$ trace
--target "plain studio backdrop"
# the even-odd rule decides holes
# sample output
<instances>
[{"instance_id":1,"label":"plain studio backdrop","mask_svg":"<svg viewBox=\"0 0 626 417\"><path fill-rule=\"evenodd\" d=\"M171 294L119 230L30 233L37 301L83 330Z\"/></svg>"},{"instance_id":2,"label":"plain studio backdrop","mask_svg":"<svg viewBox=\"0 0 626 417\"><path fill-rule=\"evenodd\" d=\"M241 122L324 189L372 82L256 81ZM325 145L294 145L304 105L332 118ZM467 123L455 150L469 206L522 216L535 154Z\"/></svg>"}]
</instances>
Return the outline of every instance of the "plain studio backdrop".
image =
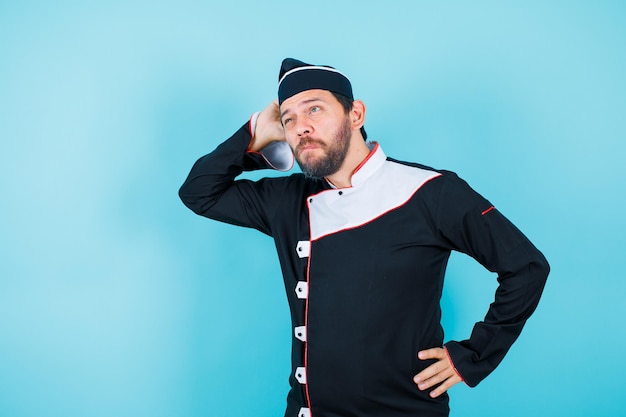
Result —
<instances>
[{"instance_id":1,"label":"plain studio backdrop","mask_svg":"<svg viewBox=\"0 0 626 417\"><path fill-rule=\"evenodd\" d=\"M27 1L0 3L0 417L60 417L281 416L288 388L291 330L283 285L271 239L257 232L213 222L194 215L178 200L177 191L194 161L218 145L275 97L279 65L284 56L338 67L352 79L355 95L368 105L367 131L392 157L456 171L522 229L549 259L553 270L538 310L500 367L474 390L460 384L451 390L452 417L626 416L623 388L625 335L625 236L626 6L621 1L318 1L314 2L196 1ZM495 276L459 253L451 261L442 302L446 339L468 338L473 323L483 317L494 294Z\"/></svg>"}]
</instances>

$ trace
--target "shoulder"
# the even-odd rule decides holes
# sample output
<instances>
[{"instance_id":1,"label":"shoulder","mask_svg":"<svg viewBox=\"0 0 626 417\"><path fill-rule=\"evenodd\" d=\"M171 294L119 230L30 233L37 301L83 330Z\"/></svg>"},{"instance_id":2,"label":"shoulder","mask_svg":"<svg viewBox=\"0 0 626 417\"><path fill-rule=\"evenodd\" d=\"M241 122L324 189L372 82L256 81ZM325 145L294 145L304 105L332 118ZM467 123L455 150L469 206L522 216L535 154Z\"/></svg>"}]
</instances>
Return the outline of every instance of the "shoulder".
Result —
<instances>
[{"instance_id":1,"label":"shoulder","mask_svg":"<svg viewBox=\"0 0 626 417\"><path fill-rule=\"evenodd\" d=\"M407 175L419 175L429 177L437 181L431 181L434 185L439 187L444 186L452 186L456 185L458 186L467 185L467 183L454 172L449 170L433 168L433 167L419 163L403 161L393 158L387 156L387 161L390 165L400 167L399 169L407 173Z\"/></svg>"},{"instance_id":2,"label":"shoulder","mask_svg":"<svg viewBox=\"0 0 626 417\"><path fill-rule=\"evenodd\" d=\"M398 160L388 157L387 160L390 164L394 164L399 167L398 171L404 171L405 175L427 178L420 190L421 197L439 207L445 206L451 209L464 211L471 207L482 207L489 202L478 193L462 178L454 171L443 169L437 169L423 164Z\"/></svg>"}]
</instances>

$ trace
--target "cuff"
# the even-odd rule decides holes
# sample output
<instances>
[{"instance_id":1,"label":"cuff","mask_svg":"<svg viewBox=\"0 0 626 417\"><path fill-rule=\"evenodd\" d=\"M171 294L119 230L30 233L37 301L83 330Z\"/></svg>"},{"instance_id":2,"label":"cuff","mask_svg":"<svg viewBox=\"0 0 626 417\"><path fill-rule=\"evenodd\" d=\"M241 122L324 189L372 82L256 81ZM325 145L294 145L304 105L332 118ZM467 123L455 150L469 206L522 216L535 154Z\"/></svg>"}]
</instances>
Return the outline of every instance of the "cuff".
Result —
<instances>
[{"instance_id":1,"label":"cuff","mask_svg":"<svg viewBox=\"0 0 626 417\"><path fill-rule=\"evenodd\" d=\"M456 367L452 358L446 346L443 346L443 348L455 372L461 379L465 384L469 386L469 385L465 380L465 379L461 374Z\"/></svg>"},{"instance_id":2,"label":"cuff","mask_svg":"<svg viewBox=\"0 0 626 417\"><path fill-rule=\"evenodd\" d=\"M270 143L258 152L249 151L247 152L260 154L271 168L280 171L288 171L294 166L294 155L289 145L283 141L275 141ZM248 125L251 137L254 138L255 131L257 122L260 112L254 112L250 118Z\"/></svg>"},{"instance_id":3,"label":"cuff","mask_svg":"<svg viewBox=\"0 0 626 417\"><path fill-rule=\"evenodd\" d=\"M251 117L249 121L249 129L251 137L254 138L256 126L257 121L260 114L260 112L256 112L252 114Z\"/></svg>"}]
</instances>

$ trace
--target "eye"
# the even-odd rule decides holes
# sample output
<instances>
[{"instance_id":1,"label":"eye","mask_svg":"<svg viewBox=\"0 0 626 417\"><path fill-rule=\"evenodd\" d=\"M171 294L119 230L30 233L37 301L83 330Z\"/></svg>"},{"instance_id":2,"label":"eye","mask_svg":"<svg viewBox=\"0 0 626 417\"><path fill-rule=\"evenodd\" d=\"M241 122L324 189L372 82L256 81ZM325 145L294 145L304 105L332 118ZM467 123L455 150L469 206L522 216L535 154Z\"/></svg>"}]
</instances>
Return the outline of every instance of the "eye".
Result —
<instances>
[{"instance_id":1,"label":"eye","mask_svg":"<svg viewBox=\"0 0 626 417\"><path fill-rule=\"evenodd\" d=\"M284 126L293 121L294 120L290 117L288 118L283 119L283 122L282 122Z\"/></svg>"},{"instance_id":2,"label":"eye","mask_svg":"<svg viewBox=\"0 0 626 417\"><path fill-rule=\"evenodd\" d=\"M311 113L315 113L321 110L322 109L318 106L315 106L311 107L310 111Z\"/></svg>"}]
</instances>

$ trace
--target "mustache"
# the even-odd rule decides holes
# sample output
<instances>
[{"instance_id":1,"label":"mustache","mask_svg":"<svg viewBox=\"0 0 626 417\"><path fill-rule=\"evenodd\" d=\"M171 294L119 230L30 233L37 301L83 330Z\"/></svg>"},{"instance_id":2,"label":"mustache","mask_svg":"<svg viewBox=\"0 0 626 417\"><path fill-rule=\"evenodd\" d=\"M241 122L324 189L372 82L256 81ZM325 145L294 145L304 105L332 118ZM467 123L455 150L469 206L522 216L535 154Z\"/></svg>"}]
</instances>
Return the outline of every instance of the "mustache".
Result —
<instances>
[{"instance_id":1,"label":"mustache","mask_svg":"<svg viewBox=\"0 0 626 417\"><path fill-rule=\"evenodd\" d=\"M326 146L326 145L323 141L315 139L309 136L305 136L300 139L300 141L296 147L296 152L300 151L304 146L312 145L313 144L323 148L327 147Z\"/></svg>"}]
</instances>

